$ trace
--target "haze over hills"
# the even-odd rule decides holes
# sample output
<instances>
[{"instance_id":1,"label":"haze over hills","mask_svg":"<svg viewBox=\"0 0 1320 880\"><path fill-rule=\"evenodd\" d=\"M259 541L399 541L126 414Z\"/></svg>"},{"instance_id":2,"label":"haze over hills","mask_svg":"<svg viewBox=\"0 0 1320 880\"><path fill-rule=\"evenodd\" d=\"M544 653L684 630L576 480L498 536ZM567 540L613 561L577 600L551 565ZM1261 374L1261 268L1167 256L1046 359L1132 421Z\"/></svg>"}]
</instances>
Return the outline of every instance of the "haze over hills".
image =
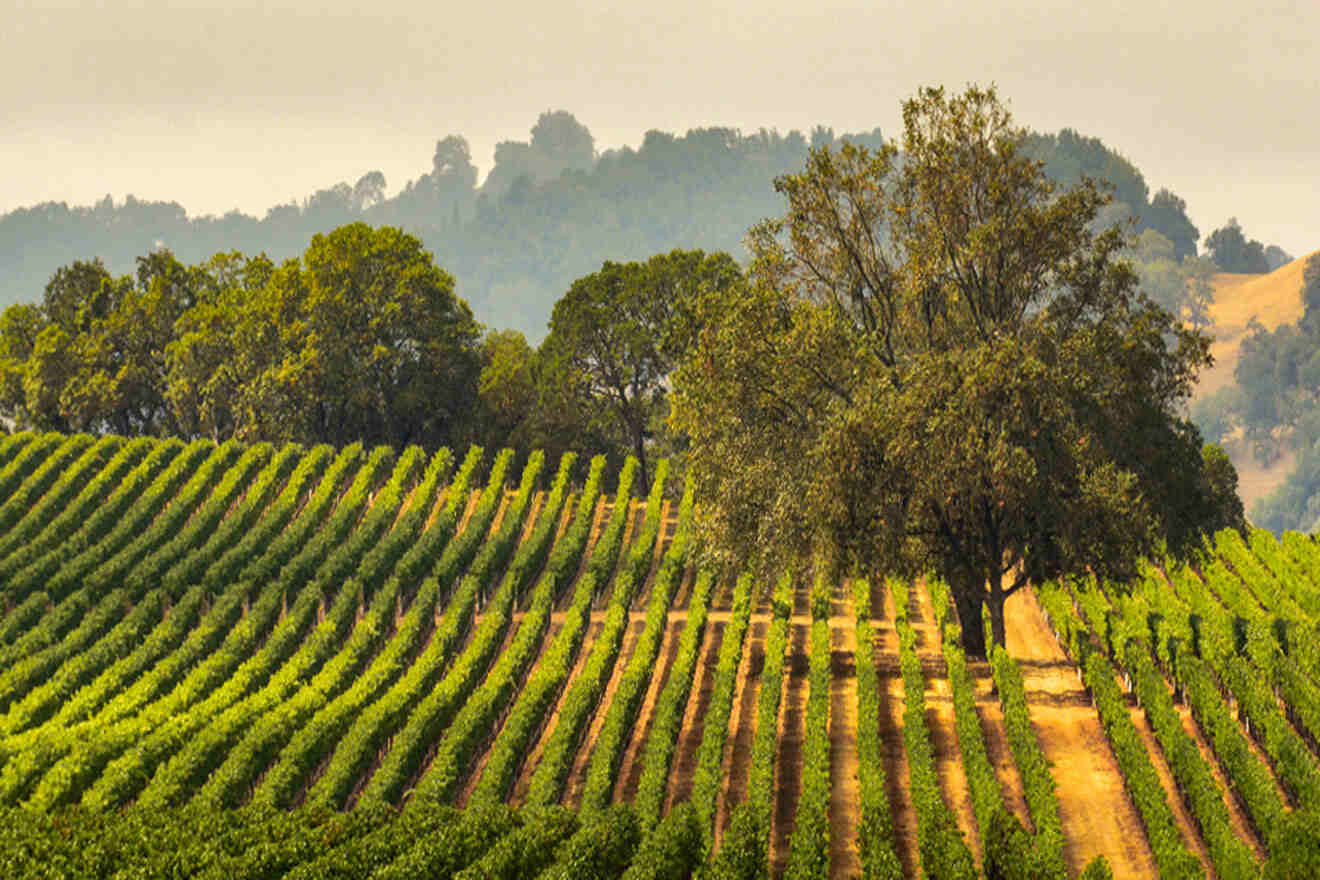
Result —
<instances>
[{"instance_id":1,"label":"haze over hills","mask_svg":"<svg viewBox=\"0 0 1320 880\"><path fill-rule=\"evenodd\" d=\"M1303 317L1303 276L1308 259L1320 256L1318 252L1295 259L1270 273L1262 274L1221 273L1213 276L1214 302L1210 307L1213 365L1199 376L1195 399L1203 399L1233 385L1241 347L1253 319L1270 332L1296 322ZM1295 452L1286 449L1277 460L1268 465L1262 465L1251 456L1242 435L1240 431L1225 440L1225 447L1239 473L1239 491L1247 510L1285 482L1296 463Z\"/></svg>"},{"instance_id":2,"label":"haze over hills","mask_svg":"<svg viewBox=\"0 0 1320 880\"><path fill-rule=\"evenodd\" d=\"M880 130L844 135L819 125L807 132L745 131L720 127L693 129L681 135L649 130L638 147L598 152L593 134L568 111L543 112L526 140L498 143L494 166L481 182L466 138L453 134L438 140L429 168L389 198L384 174L368 170L355 182L339 182L297 201L274 205L261 218L234 211L221 216L194 216L179 202L104 199L91 207L49 202L0 215L0 305L37 301L55 270L76 260L102 259L114 275L133 272L136 258L164 246L184 263L199 263L219 252L265 253L277 261L301 254L313 235L355 221L398 226L419 237L456 281L456 291L488 327L520 330L534 343L544 336L550 311L572 282L610 261L640 260L677 248L726 251L744 260L743 238L754 223L783 212L783 201L772 185L776 176L803 168L809 147L848 141L874 148L885 142ZM1107 209L1106 222L1135 221L1135 232L1154 228L1169 240L1176 261L1195 253L1201 232L1189 221L1184 200L1149 183L1132 162L1100 140L1066 129L1056 134L1031 134L1026 146L1057 182L1072 186L1084 173L1112 185L1116 202Z\"/></svg>"}]
</instances>

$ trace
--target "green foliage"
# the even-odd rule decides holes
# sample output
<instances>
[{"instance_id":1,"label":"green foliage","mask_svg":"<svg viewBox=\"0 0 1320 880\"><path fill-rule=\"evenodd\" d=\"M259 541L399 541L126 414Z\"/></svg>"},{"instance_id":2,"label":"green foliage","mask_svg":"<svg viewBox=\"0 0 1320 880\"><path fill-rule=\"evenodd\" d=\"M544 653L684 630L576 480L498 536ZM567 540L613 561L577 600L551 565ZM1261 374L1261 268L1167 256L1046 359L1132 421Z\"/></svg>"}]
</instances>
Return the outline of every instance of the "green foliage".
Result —
<instances>
[{"instance_id":1,"label":"green foliage","mask_svg":"<svg viewBox=\"0 0 1320 880\"><path fill-rule=\"evenodd\" d=\"M741 282L742 272L729 255L675 250L644 262L620 263L606 262L599 271L576 280L555 306L541 355L544 361L546 396L541 403L549 419L555 411L573 413L586 430L620 438L620 448L639 458L644 483L649 478L647 448L667 410L668 381L677 359L688 349L696 332L695 305L697 295L722 293Z\"/></svg>"},{"instance_id":2,"label":"green foliage","mask_svg":"<svg viewBox=\"0 0 1320 880\"><path fill-rule=\"evenodd\" d=\"M1086 655L1083 664L1085 682L1094 696L1096 706L1122 772L1127 789L1139 811L1162 877L1198 877L1204 875L1199 862L1187 849L1181 838L1164 790L1137 731L1133 725L1124 699L1115 680L1112 667L1100 651L1093 651Z\"/></svg>"},{"instance_id":3,"label":"green foliage","mask_svg":"<svg viewBox=\"0 0 1320 880\"><path fill-rule=\"evenodd\" d=\"M1314 876L1320 871L1320 819L1314 811L1297 811L1284 819L1277 837L1276 849L1266 864L1263 876L1267 880L1283 880L1287 878Z\"/></svg>"},{"instance_id":4,"label":"green foliage","mask_svg":"<svg viewBox=\"0 0 1320 880\"><path fill-rule=\"evenodd\" d=\"M611 880L618 877L627 869L640 842L641 834L636 815L628 804L617 804L584 819L579 829L556 849L554 863L540 875L548 880Z\"/></svg>"},{"instance_id":5,"label":"green foliage","mask_svg":"<svg viewBox=\"0 0 1320 880\"><path fill-rule=\"evenodd\" d=\"M1132 721L1126 701L1115 678L1114 668L1101 650L1094 643L1091 632L1073 613L1070 600L1062 588L1054 585L1043 592L1042 600L1055 627L1062 630L1070 651L1082 668L1084 681L1090 693L1122 773L1125 786L1140 815L1162 877L1202 877L1204 873L1198 860L1187 848L1179 832L1164 790L1144 744ZM1097 589L1081 593L1083 601L1089 595L1092 621L1098 619L1098 612L1107 605ZM1102 643L1108 643L1113 630L1102 629L1097 633Z\"/></svg>"},{"instance_id":6,"label":"green foliage","mask_svg":"<svg viewBox=\"0 0 1320 880\"><path fill-rule=\"evenodd\" d=\"M1134 292L1138 279L1119 255L1125 240L1116 229L1097 234L1089 228L1107 199L1092 182L1061 192L1023 151L1023 137L994 92L972 88L960 96L929 88L906 103L902 162L896 146L813 151L806 170L777 180L790 210L753 231L750 283L700 300L697 324L704 328L676 374L672 423L691 437L690 464L703 503L701 520L717 555L731 564L749 552L767 571L820 553L848 568L915 574L934 569L949 582L963 623L979 622L981 605L988 604L1001 642L1003 598L1027 582L1090 569L1119 577L1131 573L1138 558L1164 545L1177 555L1193 552L1208 525L1220 521L1193 425L1179 416L1198 369L1208 362L1208 340ZM985 656L980 626L963 625L969 655Z\"/></svg>"},{"instance_id":7,"label":"green foliage","mask_svg":"<svg viewBox=\"0 0 1320 880\"><path fill-rule=\"evenodd\" d=\"M52 276L40 307L17 307L0 325L0 405L19 420L53 428L259 440L425 442L435 447L454 437L476 398L478 328L466 303L454 296L452 277L437 267L419 240L395 228L354 223L312 238L302 257L276 268L267 258L219 255L203 265L185 266L164 250L139 258L137 278L113 278L101 263L75 263Z\"/></svg>"},{"instance_id":8,"label":"green foliage","mask_svg":"<svg viewBox=\"0 0 1320 880\"><path fill-rule=\"evenodd\" d=\"M944 625L943 649L952 693L959 748L980 836L984 873L990 878L1067 878L1067 871L1061 856L1061 834L1043 834L1034 839L1008 809L1004 801L997 773L990 761L976 706L976 697L957 627L950 622ZM931 589L938 617L946 616L940 609L947 608L947 601L936 597L945 590ZM995 654L1005 653L1003 649L996 647Z\"/></svg>"},{"instance_id":9,"label":"green foliage","mask_svg":"<svg viewBox=\"0 0 1320 880\"><path fill-rule=\"evenodd\" d=\"M447 880L487 853L495 844L521 827L524 818L503 804L481 804L464 811L459 821L445 824L437 832L416 838L401 856L372 875L380 880ZM431 810L448 808L415 808L404 815L424 815Z\"/></svg>"},{"instance_id":10,"label":"green foliage","mask_svg":"<svg viewBox=\"0 0 1320 880\"><path fill-rule=\"evenodd\" d=\"M916 634L906 616L906 587L895 582L894 598L899 615L895 625L900 645L900 668L904 687L903 740L907 756L910 778L910 794L917 820L917 836L922 872L930 878L971 878L976 876L975 862L958 826L954 814L942 797L930 733L926 723L925 680L916 649Z\"/></svg>"},{"instance_id":11,"label":"green foliage","mask_svg":"<svg viewBox=\"0 0 1320 880\"><path fill-rule=\"evenodd\" d=\"M1133 640L1128 642L1123 656L1126 669L1134 677L1137 696L1157 736L1180 791L1201 831L1218 876L1224 878L1248 878L1258 876L1260 868L1251 852L1235 834L1217 782L1194 740L1186 733L1162 677L1153 665L1147 648Z\"/></svg>"},{"instance_id":12,"label":"green foliage","mask_svg":"<svg viewBox=\"0 0 1320 880\"><path fill-rule=\"evenodd\" d=\"M692 777L691 800L696 809L703 835L703 852L708 855L712 849L717 800L724 783L722 768L725 748L728 740L728 722L732 709L744 644L750 621L753 577L744 573L735 585L731 620L724 631L716 666L712 690L703 719L702 737L696 753L696 766Z\"/></svg>"},{"instance_id":13,"label":"green foliage","mask_svg":"<svg viewBox=\"0 0 1320 880\"><path fill-rule=\"evenodd\" d=\"M747 799L734 807L729 827L707 867L708 876L724 878L757 878L765 876L769 869L769 840L776 799L775 776L775 760L778 748L778 722L782 688L787 659L793 590L792 574L786 572L777 584L772 599L772 620L765 646L765 656L757 705L757 716L748 775Z\"/></svg>"},{"instance_id":14,"label":"green foliage","mask_svg":"<svg viewBox=\"0 0 1320 880\"><path fill-rule=\"evenodd\" d=\"M996 646L990 658L992 675L1003 713L1005 730L1011 753L1022 780L1024 794L1035 829L1035 853L1044 872L1056 873L1063 864L1064 839L1053 775L1030 722L1024 682L1020 667L1004 648Z\"/></svg>"},{"instance_id":15,"label":"green foliage","mask_svg":"<svg viewBox=\"0 0 1320 880\"><path fill-rule=\"evenodd\" d=\"M694 875L701 863L702 843L702 829L695 809L689 801L674 806L660 823L642 841L632 862L622 876L627 880L684 880Z\"/></svg>"},{"instance_id":16,"label":"green foliage","mask_svg":"<svg viewBox=\"0 0 1320 880\"><path fill-rule=\"evenodd\" d=\"M871 584L867 578L854 579L854 609L856 617L856 642L855 663L857 675L859 721L857 739L860 816L858 839L863 875L866 880L883 880L900 877L903 871L896 852L892 820L889 810L883 747L879 733L878 721L881 709L879 678L875 666L873 634L870 623L871 613Z\"/></svg>"},{"instance_id":17,"label":"green foliage","mask_svg":"<svg viewBox=\"0 0 1320 880\"><path fill-rule=\"evenodd\" d=\"M712 577L700 578L688 601L686 619L677 654L671 666L665 686L656 701L651 728L641 757L642 773L633 802L642 831L649 838L659 823L670 781L670 771L682 725L684 710L690 695L699 660L713 583ZM773 660L768 652L765 675L769 673Z\"/></svg>"},{"instance_id":18,"label":"green foliage","mask_svg":"<svg viewBox=\"0 0 1320 880\"><path fill-rule=\"evenodd\" d=\"M1206 247L1214 262L1222 271L1238 273L1266 273L1275 268L1267 257L1265 247L1260 241L1246 239L1236 218L1230 218L1224 226L1215 230L1207 236ZM1283 258L1281 264L1288 262L1291 258L1280 252Z\"/></svg>"},{"instance_id":19,"label":"green foliage","mask_svg":"<svg viewBox=\"0 0 1320 880\"><path fill-rule=\"evenodd\" d=\"M686 570L693 539L691 531L692 493L689 483L680 505L678 529L653 579L643 631L634 646L633 653L618 681L600 729L588 764L579 807L584 813L604 809L612 799L618 770L631 737L658 659L669 620L670 609ZM615 581L629 578L635 585L627 591L635 596L647 578L661 524L660 515L663 486L668 474L668 459L661 461L648 503L647 516L630 552L628 561Z\"/></svg>"},{"instance_id":20,"label":"green foliage","mask_svg":"<svg viewBox=\"0 0 1320 880\"><path fill-rule=\"evenodd\" d=\"M1103 855L1097 857L1090 862L1079 876L1079 880L1113 880L1113 876L1112 871Z\"/></svg>"},{"instance_id":21,"label":"green foliage","mask_svg":"<svg viewBox=\"0 0 1320 880\"><path fill-rule=\"evenodd\" d=\"M549 806L559 801L579 743L604 693L620 650L634 591L639 585L636 575L628 572L642 567L643 559L640 553L632 556L631 565L625 564L615 577L603 625L578 676L560 703L557 722L546 741L540 761L532 775L525 804L535 806ZM609 581L621 549L623 532L631 507L627 502L638 463L630 458L623 469L610 520L597 542L577 589L594 597ZM656 498L669 468L662 466L663 472L652 487L652 499ZM648 516L654 512L654 506L649 505Z\"/></svg>"},{"instance_id":22,"label":"green foliage","mask_svg":"<svg viewBox=\"0 0 1320 880\"><path fill-rule=\"evenodd\" d=\"M573 812L557 806L540 807L533 815L524 816L524 824L499 840L479 859L454 875L459 880L513 880L536 875L553 864L559 846L576 832L579 826L578 817Z\"/></svg>"},{"instance_id":23,"label":"green foliage","mask_svg":"<svg viewBox=\"0 0 1320 880\"><path fill-rule=\"evenodd\" d=\"M465 703L481 685L487 671L496 658L512 622L512 610L535 575L535 570L525 564L514 566L496 586L491 582L501 568L494 562L514 551L544 458L538 452L525 467L516 505L508 511L494 540L488 542L485 535L503 494L502 480L492 479L482 500L490 505L482 525L470 522L463 535L471 536L469 552L478 554L463 581L476 583L478 595L490 591L488 611L461 653L430 692L409 709L406 722L393 738L393 746L363 791L361 803L400 803L423 765L429 749L465 708ZM465 560L445 554L438 567L449 561L453 568L438 577L442 584L451 582L467 566ZM558 509L540 520L541 541L521 548L528 555L534 546L544 547L546 531L552 532ZM557 481L560 499L564 491L564 470ZM531 649L524 644L523 653ZM563 463L572 466L570 458Z\"/></svg>"}]
</instances>

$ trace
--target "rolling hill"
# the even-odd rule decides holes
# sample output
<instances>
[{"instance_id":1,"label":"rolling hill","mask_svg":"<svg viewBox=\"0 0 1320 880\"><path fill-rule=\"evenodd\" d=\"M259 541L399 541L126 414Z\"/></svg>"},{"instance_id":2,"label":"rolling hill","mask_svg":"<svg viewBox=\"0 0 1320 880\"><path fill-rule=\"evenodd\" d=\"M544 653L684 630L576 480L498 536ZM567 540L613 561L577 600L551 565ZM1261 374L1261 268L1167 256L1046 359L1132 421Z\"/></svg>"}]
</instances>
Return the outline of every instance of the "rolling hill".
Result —
<instances>
[{"instance_id":1,"label":"rolling hill","mask_svg":"<svg viewBox=\"0 0 1320 880\"><path fill-rule=\"evenodd\" d=\"M1196 396L1214 393L1232 383L1240 346L1253 316L1268 330L1299 320L1303 310L1300 296L1307 256L1296 259L1271 273L1259 275L1224 273L1214 276L1215 301L1211 308L1214 364L1199 377ZM1293 467L1295 456L1288 452L1270 467L1262 467L1248 454L1240 442L1233 440L1225 445L1239 473L1239 493L1247 509L1282 483Z\"/></svg>"}]
</instances>

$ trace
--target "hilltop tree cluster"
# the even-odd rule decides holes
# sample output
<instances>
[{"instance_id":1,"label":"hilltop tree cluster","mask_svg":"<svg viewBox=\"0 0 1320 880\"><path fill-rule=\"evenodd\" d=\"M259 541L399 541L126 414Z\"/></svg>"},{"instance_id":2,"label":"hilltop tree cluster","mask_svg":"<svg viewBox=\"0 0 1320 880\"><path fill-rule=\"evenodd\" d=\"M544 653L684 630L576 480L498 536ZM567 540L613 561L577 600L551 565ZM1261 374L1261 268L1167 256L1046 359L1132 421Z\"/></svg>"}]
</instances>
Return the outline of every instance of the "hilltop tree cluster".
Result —
<instances>
[{"instance_id":1,"label":"hilltop tree cluster","mask_svg":"<svg viewBox=\"0 0 1320 880\"><path fill-rule=\"evenodd\" d=\"M1276 245L1266 246L1258 240L1246 238L1235 216L1222 227L1212 232L1206 239L1207 250L1215 266L1223 272L1257 274L1270 272L1291 261L1292 257Z\"/></svg>"}]
</instances>

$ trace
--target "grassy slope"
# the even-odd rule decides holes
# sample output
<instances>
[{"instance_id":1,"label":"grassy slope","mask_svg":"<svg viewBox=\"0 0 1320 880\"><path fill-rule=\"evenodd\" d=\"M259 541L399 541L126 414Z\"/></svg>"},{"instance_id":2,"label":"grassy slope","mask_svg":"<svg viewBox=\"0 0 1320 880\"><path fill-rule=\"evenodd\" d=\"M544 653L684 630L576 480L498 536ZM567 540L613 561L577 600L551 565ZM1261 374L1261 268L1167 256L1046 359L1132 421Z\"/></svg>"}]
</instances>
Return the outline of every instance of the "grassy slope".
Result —
<instances>
[{"instance_id":1,"label":"grassy slope","mask_svg":"<svg viewBox=\"0 0 1320 880\"><path fill-rule=\"evenodd\" d=\"M1271 273L1258 275L1222 273L1214 277L1215 302L1211 309L1214 365L1200 375L1197 395L1212 393L1232 382L1240 344L1253 315L1268 330L1298 320L1302 313L1300 294L1307 256L1296 259ZM1268 468L1261 468L1238 442L1228 442L1227 449L1239 473L1239 492L1247 509L1283 482L1293 465L1294 456L1290 453Z\"/></svg>"}]
</instances>

